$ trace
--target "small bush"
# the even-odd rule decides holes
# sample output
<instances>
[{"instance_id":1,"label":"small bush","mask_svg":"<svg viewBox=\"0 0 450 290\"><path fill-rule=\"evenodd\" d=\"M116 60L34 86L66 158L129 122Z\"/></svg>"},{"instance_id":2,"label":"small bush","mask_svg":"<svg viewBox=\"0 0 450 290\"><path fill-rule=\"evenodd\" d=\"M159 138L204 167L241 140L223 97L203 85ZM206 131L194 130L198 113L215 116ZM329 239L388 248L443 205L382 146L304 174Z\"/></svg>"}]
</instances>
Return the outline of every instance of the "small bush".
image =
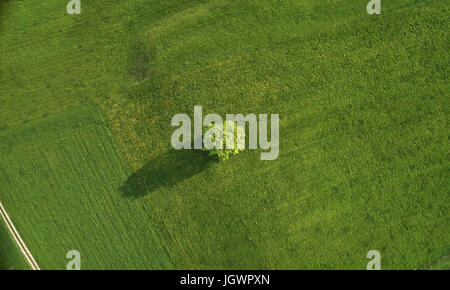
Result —
<instances>
[{"instance_id":1,"label":"small bush","mask_svg":"<svg viewBox=\"0 0 450 290\"><path fill-rule=\"evenodd\" d=\"M211 149L206 148L204 143L203 150L209 152L209 155L216 155L220 161L224 161L229 159L230 155L235 155L244 150L238 148L238 144L245 145L245 133L244 128L231 121L225 121L222 130L224 135L220 136L220 126L216 124L212 124L209 126L203 128L203 136L209 132L212 143L216 143L217 138L222 137L223 149L219 149L215 147ZM231 140L233 134L231 131L227 133L227 124L230 126L234 126L234 144L233 149L226 149L226 144L227 140ZM217 131L210 131L212 129Z\"/></svg>"}]
</instances>

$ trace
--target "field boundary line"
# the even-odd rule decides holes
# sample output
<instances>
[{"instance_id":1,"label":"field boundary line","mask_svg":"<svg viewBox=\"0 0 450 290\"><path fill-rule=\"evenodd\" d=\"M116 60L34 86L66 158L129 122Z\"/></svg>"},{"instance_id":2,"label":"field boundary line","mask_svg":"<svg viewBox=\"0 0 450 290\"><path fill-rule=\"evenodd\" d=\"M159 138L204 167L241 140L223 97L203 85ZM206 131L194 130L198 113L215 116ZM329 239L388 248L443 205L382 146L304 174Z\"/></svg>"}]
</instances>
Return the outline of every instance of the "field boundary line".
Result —
<instances>
[{"instance_id":1,"label":"field boundary line","mask_svg":"<svg viewBox=\"0 0 450 290\"><path fill-rule=\"evenodd\" d=\"M8 228L15 241L22 253L33 270L40 270L40 269L37 263L29 250L20 236L11 220L3 206L1 202L0 203L0 214L5 222Z\"/></svg>"}]
</instances>

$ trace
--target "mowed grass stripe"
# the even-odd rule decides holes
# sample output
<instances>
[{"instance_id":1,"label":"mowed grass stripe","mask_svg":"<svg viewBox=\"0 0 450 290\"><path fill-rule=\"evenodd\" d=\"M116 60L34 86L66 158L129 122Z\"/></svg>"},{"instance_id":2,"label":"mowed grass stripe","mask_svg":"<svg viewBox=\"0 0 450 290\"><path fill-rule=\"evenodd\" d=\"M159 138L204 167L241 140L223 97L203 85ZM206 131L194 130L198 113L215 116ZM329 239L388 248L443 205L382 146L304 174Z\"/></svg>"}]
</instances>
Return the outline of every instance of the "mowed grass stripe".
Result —
<instances>
[{"instance_id":1,"label":"mowed grass stripe","mask_svg":"<svg viewBox=\"0 0 450 290\"><path fill-rule=\"evenodd\" d=\"M159 239L152 222L143 211L143 207L122 196L118 189L127 177L127 170L122 164L110 134L97 111L89 107L33 124L19 130L10 130L0 136L1 141L0 149L2 161L0 166L1 176L0 195L4 203L8 205L11 218L15 220L17 228L28 242L30 249L43 269L64 269L67 262L65 255L70 250L77 250L82 254L82 269L102 268L107 269L127 268L132 269L171 267L171 261Z\"/></svg>"}]
</instances>

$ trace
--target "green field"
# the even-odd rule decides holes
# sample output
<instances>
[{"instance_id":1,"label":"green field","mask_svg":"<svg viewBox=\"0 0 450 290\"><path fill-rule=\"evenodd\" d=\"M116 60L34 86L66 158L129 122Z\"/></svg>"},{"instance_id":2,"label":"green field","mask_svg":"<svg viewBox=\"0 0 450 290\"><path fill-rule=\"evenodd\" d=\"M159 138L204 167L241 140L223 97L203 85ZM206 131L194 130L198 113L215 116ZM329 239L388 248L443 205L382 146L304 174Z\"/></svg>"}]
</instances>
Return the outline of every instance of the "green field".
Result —
<instances>
[{"instance_id":1,"label":"green field","mask_svg":"<svg viewBox=\"0 0 450 290\"><path fill-rule=\"evenodd\" d=\"M19 248L17 247L9 233L6 224L2 222L0 225L0 270L9 269L19 269L21 270L26 269L30 269L25 259L20 252Z\"/></svg>"},{"instance_id":2,"label":"green field","mask_svg":"<svg viewBox=\"0 0 450 290\"><path fill-rule=\"evenodd\" d=\"M81 253L82 269L366 269L366 253L373 248L381 253L382 269L449 268L450 243L449 200L449 46L448 39L450 8L445 0L382 1L382 15L368 15L365 8L368 1L258 0L82 1L82 15L66 15L64 1L1 1L0 7L0 199L42 269L65 269L67 251L75 249ZM223 163L213 161L204 152L171 150L171 117L179 112L192 115L194 105L201 105L205 113L280 114L280 155L276 161L261 161L259 151L245 151ZM0 268L22 268L26 266L4 230L0 227Z\"/></svg>"},{"instance_id":3,"label":"green field","mask_svg":"<svg viewBox=\"0 0 450 290\"><path fill-rule=\"evenodd\" d=\"M70 250L75 249L82 253L83 264L86 269L96 268L117 269L124 268L169 267L172 263L159 238L156 229L142 205L124 200L119 191L120 186L126 178L126 171L123 167L110 133L105 127L100 115L91 109L82 109L67 114L62 118L54 117L1 135L0 151L3 158L0 167L2 174L0 185L3 203L8 206L7 210L30 250L35 256L38 263L43 269L64 268L67 261L65 255Z\"/></svg>"},{"instance_id":4,"label":"green field","mask_svg":"<svg viewBox=\"0 0 450 290\"><path fill-rule=\"evenodd\" d=\"M448 257L446 257L435 263L426 267L425 269L434 270L446 270L450 269L450 258Z\"/></svg>"}]
</instances>

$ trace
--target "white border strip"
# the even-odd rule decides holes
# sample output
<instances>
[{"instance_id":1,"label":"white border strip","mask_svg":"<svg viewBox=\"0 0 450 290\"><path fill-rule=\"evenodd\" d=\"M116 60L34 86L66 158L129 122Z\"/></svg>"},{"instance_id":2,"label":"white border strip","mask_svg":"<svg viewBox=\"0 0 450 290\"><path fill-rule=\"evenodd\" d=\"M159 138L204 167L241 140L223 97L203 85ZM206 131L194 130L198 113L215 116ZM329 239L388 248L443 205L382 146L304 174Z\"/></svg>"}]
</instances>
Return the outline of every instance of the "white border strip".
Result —
<instances>
[{"instance_id":1,"label":"white border strip","mask_svg":"<svg viewBox=\"0 0 450 290\"><path fill-rule=\"evenodd\" d=\"M4 220L8 228L16 243L25 257L27 261L33 270L40 270L39 266L38 265L32 255L20 236L12 222L5 210L3 206L0 201L0 214Z\"/></svg>"}]
</instances>

